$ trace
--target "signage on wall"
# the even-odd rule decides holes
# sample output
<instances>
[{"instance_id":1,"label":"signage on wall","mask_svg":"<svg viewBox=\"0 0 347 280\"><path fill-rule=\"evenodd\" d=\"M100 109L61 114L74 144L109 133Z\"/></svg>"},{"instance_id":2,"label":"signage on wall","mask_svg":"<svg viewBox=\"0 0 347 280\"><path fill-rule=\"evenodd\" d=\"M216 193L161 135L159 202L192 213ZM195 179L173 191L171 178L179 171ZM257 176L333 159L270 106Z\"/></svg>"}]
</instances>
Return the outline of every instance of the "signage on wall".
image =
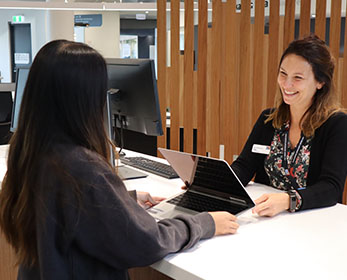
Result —
<instances>
[{"instance_id":1,"label":"signage on wall","mask_svg":"<svg viewBox=\"0 0 347 280\"><path fill-rule=\"evenodd\" d=\"M25 22L25 17L22 15L15 15L17 16L12 16L12 23L21 23Z\"/></svg>"},{"instance_id":2,"label":"signage on wall","mask_svg":"<svg viewBox=\"0 0 347 280\"><path fill-rule=\"evenodd\" d=\"M74 25L77 26L83 26L94 27L101 26L102 24L102 15L100 14L85 14L83 15L75 15L74 18Z\"/></svg>"},{"instance_id":3,"label":"signage on wall","mask_svg":"<svg viewBox=\"0 0 347 280\"><path fill-rule=\"evenodd\" d=\"M29 53L14 53L14 63L17 64L29 64L30 62L30 58Z\"/></svg>"}]
</instances>

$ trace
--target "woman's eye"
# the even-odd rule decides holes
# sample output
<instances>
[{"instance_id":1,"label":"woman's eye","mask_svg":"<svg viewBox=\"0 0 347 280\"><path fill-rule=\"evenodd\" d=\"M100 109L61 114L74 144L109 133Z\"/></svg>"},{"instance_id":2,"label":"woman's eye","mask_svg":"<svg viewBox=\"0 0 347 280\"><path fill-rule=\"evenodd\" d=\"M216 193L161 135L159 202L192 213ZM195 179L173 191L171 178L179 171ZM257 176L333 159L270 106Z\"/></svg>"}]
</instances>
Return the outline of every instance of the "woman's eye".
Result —
<instances>
[{"instance_id":1,"label":"woman's eye","mask_svg":"<svg viewBox=\"0 0 347 280\"><path fill-rule=\"evenodd\" d=\"M286 72L280 71L280 75L282 76L286 76L288 74L284 73Z\"/></svg>"},{"instance_id":2,"label":"woman's eye","mask_svg":"<svg viewBox=\"0 0 347 280\"><path fill-rule=\"evenodd\" d=\"M297 80L301 80L304 79L300 76L295 76L295 79Z\"/></svg>"}]
</instances>

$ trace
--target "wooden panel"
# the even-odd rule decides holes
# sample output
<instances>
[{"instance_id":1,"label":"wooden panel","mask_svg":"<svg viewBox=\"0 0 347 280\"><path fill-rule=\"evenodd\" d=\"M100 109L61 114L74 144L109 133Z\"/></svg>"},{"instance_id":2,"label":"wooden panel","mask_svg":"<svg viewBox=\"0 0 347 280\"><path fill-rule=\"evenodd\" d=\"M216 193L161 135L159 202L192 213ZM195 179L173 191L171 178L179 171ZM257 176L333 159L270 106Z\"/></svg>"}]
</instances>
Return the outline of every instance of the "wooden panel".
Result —
<instances>
[{"instance_id":1,"label":"wooden panel","mask_svg":"<svg viewBox=\"0 0 347 280\"><path fill-rule=\"evenodd\" d=\"M323 40L325 40L326 22L326 0L316 0L316 8L315 27L315 34L320 38Z\"/></svg>"},{"instance_id":2,"label":"wooden panel","mask_svg":"<svg viewBox=\"0 0 347 280\"><path fill-rule=\"evenodd\" d=\"M193 54L194 44L194 9L193 0L186 0L184 6L185 4L185 15L184 38L184 88L183 95L184 105L183 103L184 111L184 120L183 124L184 130L184 151L191 153L193 152L193 93L194 87L193 74L194 52Z\"/></svg>"},{"instance_id":3,"label":"wooden panel","mask_svg":"<svg viewBox=\"0 0 347 280\"><path fill-rule=\"evenodd\" d=\"M285 10L284 29L284 33L283 48L285 49L288 45L294 38L295 24L295 1L285 1Z\"/></svg>"},{"instance_id":4,"label":"wooden panel","mask_svg":"<svg viewBox=\"0 0 347 280\"><path fill-rule=\"evenodd\" d=\"M166 105L167 107L166 100L166 65L167 67L166 58L166 50L167 46L166 41L167 41L166 34L166 1L157 1L157 35L158 40L157 45L157 57L158 55L157 64L157 76L158 80L157 83L161 114L162 123L164 135L157 137L157 147L166 147ZM158 150L158 156L162 156Z\"/></svg>"},{"instance_id":5,"label":"wooden panel","mask_svg":"<svg viewBox=\"0 0 347 280\"><path fill-rule=\"evenodd\" d=\"M233 155L238 153L238 121L239 117L238 98L238 75L239 71L238 54L239 50L238 45L239 40L238 38L240 23L235 12L235 0L231 0L223 4L224 30L224 35L225 45L223 57L225 62L221 83L222 101L221 105L222 111L221 117L224 130L223 138L221 142L224 146L224 159L230 163L233 161Z\"/></svg>"},{"instance_id":6,"label":"wooden panel","mask_svg":"<svg viewBox=\"0 0 347 280\"><path fill-rule=\"evenodd\" d=\"M341 98L341 102L343 107L347 108L347 79L345 78L343 80L342 78L342 83ZM346 77L347 77L347 54L344 50L343 59L343 64L342 73L343 77ZM345 22L345 28L344 41L345 47L347 44L347 22ZM347 8L346 6L346 10L347 12ZM345 190L346 192L346 187ZM346 51L346 48L345 49Z\"/></svg>"},{"instance_id":7,"label":"wooden panel","mask_svg":"<svg viewBox=\"0 0 347 280\"><path fill-rule=\"evenodd\" d=\"M16 259L15 261L15 256L14 252L12 248L6 240L3 234L0 231L0 279L13 280L17 279L17 268L15 265Z\"/></svg>"},{"instance_id":8,"label":"wooden panel","mask_svg":"<svg viewBox=\"0 0 347 280\"><path fill-rule=\"evenodd\" d=\"M240 57L243 57L240 61L240 72L241 74L240 79L239 102L240 109L239 128L239 150L240 152L250 132L251 126L251 107L252 101L251 97L250 84L251 82L249 73L250 73L251 56L250 49L250 7L251 5L250 0L242 1L241 19L240 30Z\"/></svg>"},{"instance_id":9,"label":"wooden panel","mask_svg":"<svg viewBox=\"0 0 347 280\"><path fill-rule=\"evenodd\" d=\"M301 0L300 11L300 15L299 36L302 37L305 35L311 34L310 33L310 22L311 14L310 10L311 6L311 0Z\"/></svg>"},{"instance_id":10,"label":"wooden panel","mask_svg":"<svg viewBox=\"0 0 347 280\"><path fill-rule=\"evenodd\" d=\"M210 152L209 148L211 145L211 137L208 137L209 133L209 127L211 127L212 123L212 119L210 118L211 114L211 105L210 107L212 95L211 91L212 87L211 88L212 78L212 67L213 55L212 51L213 49L211 45L212 45L212 28L208 28L207 35L207 46L208 44L207 53L207 65L206 86L206 104L205 108L206 120L206 153Z\"/></svg>"},{"instance_id":11,"label":"wooden panel","mask_svg":"<svg viewBox=\"0 0 347 280\"><path fill-rule=\"evenodd\" d=\"M170 148L178 151L179 145L179 87L180 83L179 72L179 61L180 57L179 44L179 10L180 0L171 0L171 45L170 60L171 64L170 75Z\"/></svg>"},{"instance_id":12,"label":"wooden panel","mask_svg":"<svg viewBox=\"0 0 347 280\"><path fill-rule=\"evenodd\" d=\"M179 90L179 109L178 107L179 115L179 127L183 128L183 123L184 105L184 98L183 94L185 81L184 83L184 56L185 55L181 54L179 56L179 84L177 87Z\"/></svg>"},{"instance_id":13,"label":"wooden panel","mask_svg":"<svg viewBox=\"0 0 347 280\"><path fill-rule=\"evenodd\" d=\"M131 280L149 280L147 279L154 280L169 280L174 279L170 277L166 275L165 275L158 271L150 267L136 267L138 268L133 268L128 270L129 274Z\"/></svg>"},{"instance_id":14,"label":"wooden panel","mask_svg":"<svg viewBox=\"0 0 347 280\"><path fill-rule=\"evenodd\" d=\"M279 49L276 46L276 44L271 44L275 47L269 47L268 63L267 78L267 92L264 93L267 94L267 107L273 107L275 95L278 88L277 82L278 64ZM273 42L279 42L279 38L280 34L279 29L280 24L279 5L279 1L274 1L270 3L269 31L269 40L270 44Z\"/></svg>"},{"instance_id":15,"label":"wooden panel","mask_svg":"<svg viewBox=\"0 0 347 280\"><path fill-rule=\"evenodd\" d=\"M212 157L219 157L220 131L219 127L220 125L220 83L221 51L222 25L222 6L220 0L214 0L212 3L213 8L212 15L212 40L210 43L212 50L213 58L211 62L211 79L210 88L208 92L210 101L211 102L207 103L209 107L209 113L208 117L210 120L207 127L207 137L210 137L209 142L208 150Z\"/></svg>"},{"instance_id":16,"label":"wooden panel","mask_svg":"<svg viewBox=\"0 0 347 280\"><path fill-rule=\"evenodd\" d=\"M207 78L207 46L208 48L207 31L208 26L207 19L207 0L199 0L198 5L199 10L198 19L198 58L197 81L197 92L198 96L197 113L197 153L202 155L206 155L206 100Z\"/></svg>"},{"instance_id":17,"label":"wooden panel","mask_svg":"<svg viewBox=\"0 0 347 280\"><path fill-rule=\"evenodd\" d=\"M340 44L341 12L341 0L333 0L335 1L331 1L331 8L330 25L329 46L332 53L336 60L336 62L334 80L335 85L337 85L338 74L339 70L338 64L339 52Z\"/></svg>"},{"instance_id":18,"label":"wooden panel","mask_svg":"<svg viewBox=\"0 0 347 280\"><path fill-rule=\"evenodd\" d=\"M254 43L253 68L253 90L252 121L252 125L256 120L264 107L263 100L264 93L263 91L264 77L264 73L262 70L264 63L264 15L265 1L256 1L255 4L255 9L254 32Z\"/></svg>"}]
</instances>

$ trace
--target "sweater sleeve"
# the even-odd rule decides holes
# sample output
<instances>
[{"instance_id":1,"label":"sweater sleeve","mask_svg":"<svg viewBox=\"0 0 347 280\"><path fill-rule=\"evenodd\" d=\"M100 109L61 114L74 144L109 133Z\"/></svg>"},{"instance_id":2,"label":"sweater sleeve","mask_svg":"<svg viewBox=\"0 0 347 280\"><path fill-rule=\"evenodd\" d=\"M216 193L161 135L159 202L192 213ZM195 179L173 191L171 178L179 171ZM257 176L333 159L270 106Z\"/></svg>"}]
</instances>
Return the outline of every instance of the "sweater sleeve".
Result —
<instances>
[{"instance_id":1,"label":"sweater sleeve","mask_svg":"<svg viewBox=\"0 0 347 280\"><path fill-rule=\"evenodd\" d=\"M301 210L335 205L337 202L341 202L347 171L347 115L341 113L328 120L324 128L322 127L315 136L316 146L314 151L312 146L311 159L310 168L314 169L308 171L313 173L311 176L315 178L308 182L307 188L299 191L302 198L302 205L300 209Z\"/></svg>"},{"instance_id":2,"label":"sweater sleeve","mask_svg":"<svg viewBox=\"0 0 347 280\"><path fill-rule=\"evenodd\" d=\"M65 216L69 219L75 216L75 220L65 224L75 224L73 231L73 242L85 253L100 260L117 269L123 269L131 267L149 265L161 259L169 253L192 247L202 238L209 238L214 235L215 227L213 219L208 213L201 213L194 216L178 216L173 219L167 219L158 222L144 210L129 196L121 179L112 172L109 167L100 162L87 165L78 166L79 174L85 182L89 182L87 186L83 186L82 195L82 210L76 215L66 212Z\"/></svg>"},{"instance_id":3,"label":"sweater sleeve","mask_svg":"<svg viewBox=\"0 0 347 280\"><path fill-rule=\"evenodd\" d=\"M261 113L252 130L241 153L231 166L240 179L244 186L246 186L256 173L258 178L261 178L257 181L264 184L268 184L268 179L265 173L264 168L264 162L265 156L264 154L254 153L252 152L252 148L254 144L258 144L268 146L271 144L271 140L273 136L273 129L271 123L264 124L268 114L270 113L270 108Z\"/></svg>"}]
</instances>

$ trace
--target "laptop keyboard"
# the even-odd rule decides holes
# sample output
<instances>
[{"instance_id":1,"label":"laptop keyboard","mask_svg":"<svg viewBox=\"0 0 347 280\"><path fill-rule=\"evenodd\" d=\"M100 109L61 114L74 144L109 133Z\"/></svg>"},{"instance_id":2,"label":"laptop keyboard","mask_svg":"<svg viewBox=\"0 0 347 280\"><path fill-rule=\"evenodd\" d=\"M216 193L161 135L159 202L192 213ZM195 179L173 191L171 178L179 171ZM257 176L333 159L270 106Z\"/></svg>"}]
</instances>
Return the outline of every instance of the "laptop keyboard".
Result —
<instances>
[{"instance_id":1,"label":"laptop keyboard","mask_svg":"<svg viewBox=\"0 0 347 280\"><path fill-rule=\"evenodd\" d=\"M186 208L199 212L210 211L226 211L235 214L243 210L243 208L246 209L246 207L238 206L226 201L203 195L193 192L188 191L167 201L169 203Z\"/></svg>"}]
</instances>

